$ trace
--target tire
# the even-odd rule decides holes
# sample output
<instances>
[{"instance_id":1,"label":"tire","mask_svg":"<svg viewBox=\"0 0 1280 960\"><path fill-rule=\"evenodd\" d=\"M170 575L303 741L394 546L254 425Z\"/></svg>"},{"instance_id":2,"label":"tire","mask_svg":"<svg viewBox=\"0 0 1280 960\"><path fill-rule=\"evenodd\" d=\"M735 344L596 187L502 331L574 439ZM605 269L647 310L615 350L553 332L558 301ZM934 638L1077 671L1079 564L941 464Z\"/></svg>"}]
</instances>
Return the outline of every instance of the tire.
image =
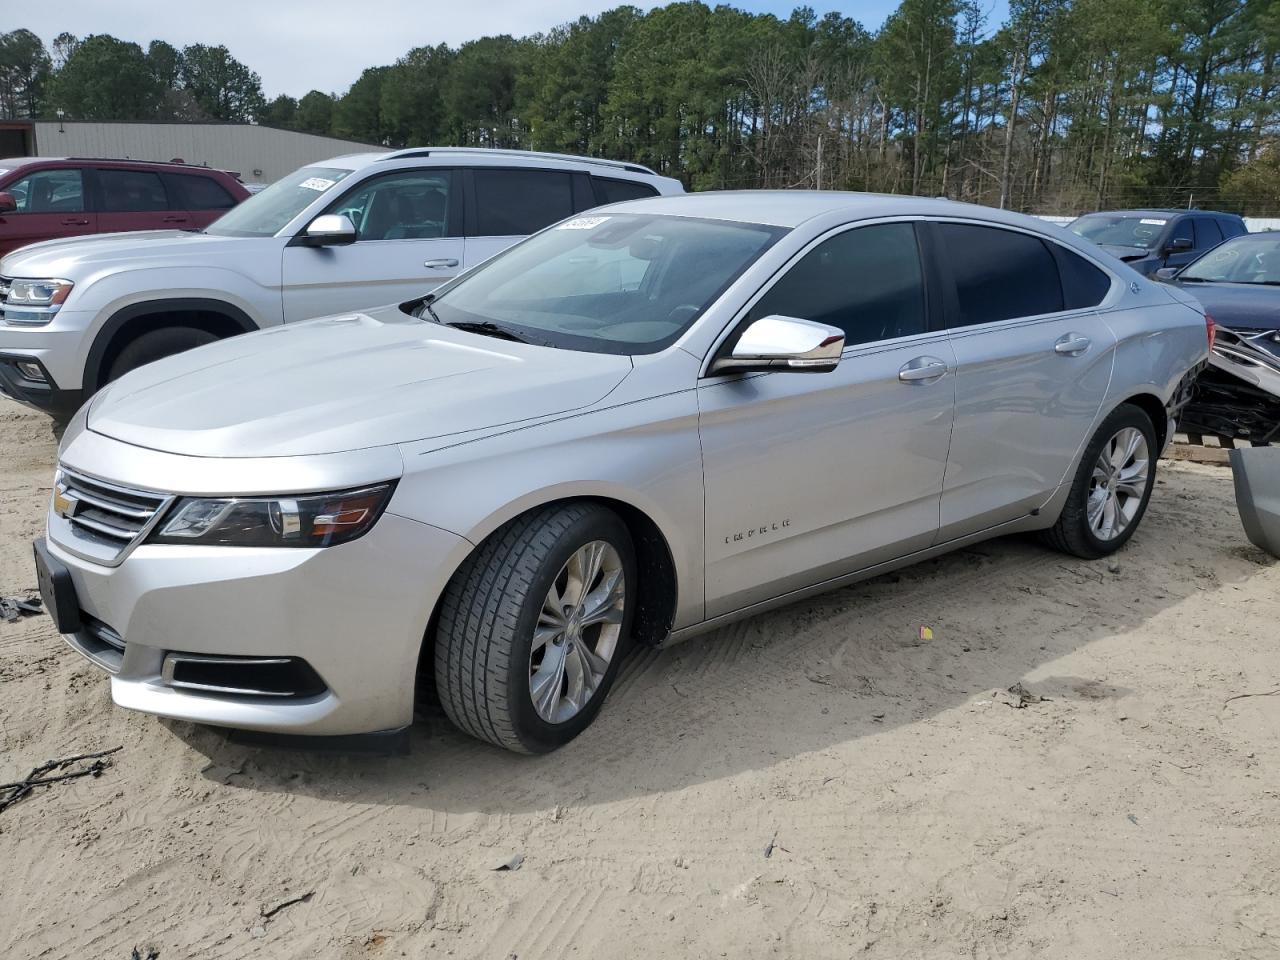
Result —
<instances>
[{"instance_id":1,"label":"tire","mask_svg":"<svg viewBox=\"0 0 1280 960\"><path fill-rule=\"evenodd\" d=\"M217 335L201 329L186 327L166 327L144 333L126 345L112 362L103 385L111 382L131 371L154 361L214 342L219 339Z\"/></svg>"},{"instance_id":2,"label":"tire","mask_svg":"<svg viewBox=\"0 0 1280 960\"><path fill-rule=\"evenodd\" d=\"M629 642L637 585L635 554L627 528L615 513L595 504L576 503L544 509L519 517L493 534L465 562L444 592L435 638L434 663L438 696L447 715L457 727L477 738L520 753L543 753L568 743L592 722L607 696ZM582 627L569 611L577 594L572 570L581 570L599 550L601 561L594 599L612 599L617 591L603 589L621 572L621 610L612 608L608 621ZM560 609L563 600L563 618L556 622L546 612L549 605ZM607 666L587 659L586 650L600 658L607 652Z\"/></svg>"},{"instance_id":3,"label":"tire","mask_svg":"<svg viewBox=\"0 0 1280 960\"><path fill-rule=\"evenodd\" d=\"M1057 549L1084 559L1095 559L1114 553L1134 534L1146 511L1154 484L1159 451L1155 431L1149 416L1137 406L1124 404L1111 413L1102 423L1084 451L1065 505L1056 523L1045 535L1046 541ZM1105 446L1110 459L1116 459L1114 441L1121 436L1131 438L1139 433L1146 450L1140 447L1126 463L1108 473L1101 459ZM1145 452L1145 470L1139 483L1135 469ZM1112 504L1090 513L1090 500L1098 504ZM1108 512L1115 518L1125 518L1121 526L1117 520L1108 525L1106 518ZM1116 497L1108 497L1108 490L1113 487L1118 491ZM1095 468L1105 479L1095 479Z\"/></svg>"}]
</instances>

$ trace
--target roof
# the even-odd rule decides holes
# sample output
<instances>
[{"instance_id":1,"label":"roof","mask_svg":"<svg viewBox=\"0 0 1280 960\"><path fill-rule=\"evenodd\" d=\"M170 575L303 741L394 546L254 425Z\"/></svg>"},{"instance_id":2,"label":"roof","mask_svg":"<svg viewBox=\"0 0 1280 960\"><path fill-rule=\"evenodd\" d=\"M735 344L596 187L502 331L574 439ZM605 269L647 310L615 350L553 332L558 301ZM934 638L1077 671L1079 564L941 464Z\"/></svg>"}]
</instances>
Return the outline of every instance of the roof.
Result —
<instances>
[{"instance_id":1,"label":"roof","mask_svg":"<svg viewBox=\"0 0 1280 960\"><path fill-rule=\"evenodd\" d=\"M1116 215L1137 216L1168 219L1175 216L1220 216L1238 218L1237 214L1221 211L1205 210L1197 208L1193 209L1178 208L1174 209L1144 208L1142 209L1128 209L1097 211L1082 216L1101 215L1112 216Z\"/></svg>"},{"instance_id":2,"label":"roof","mask_svg":"<svg viewBox=\"0 0 1280 960\"><path fill-rule=\"evenodd\" d=\"M649 198L629 202L626 206L628 212L640 212L754 223L793 228L816 217L839 213L850 219L902 215L971 217L1045 229L1046 223L1016 213L943 199L859 192L752 190L748 191L716 191Z\"/></svg>"},{"instance_id":3,"label":"roof","mask_svg":"<svg viewBox=\"0 0 1280 960\"><path fill-rule=\"evenodd\" d=\"M142 167L157 167L180 171L197 171L223 173L235 177L237 173L219 168L181 162L159 161L131 158L26 156L28 157L0 158L0 168L8 170L23 166L33 165L75 163L95 164L132 165Z\"/></svg>"}]
</instances>

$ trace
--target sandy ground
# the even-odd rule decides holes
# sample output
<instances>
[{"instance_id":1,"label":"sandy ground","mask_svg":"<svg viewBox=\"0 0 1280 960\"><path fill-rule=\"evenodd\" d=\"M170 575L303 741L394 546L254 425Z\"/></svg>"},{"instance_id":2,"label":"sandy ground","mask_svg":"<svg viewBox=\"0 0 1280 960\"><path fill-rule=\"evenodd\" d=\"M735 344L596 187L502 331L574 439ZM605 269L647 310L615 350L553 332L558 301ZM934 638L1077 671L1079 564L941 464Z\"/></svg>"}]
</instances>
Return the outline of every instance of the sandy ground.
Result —
<instances>
[{"instance_id":1,"label":"sandy ground","mask_svg":"<svg viewBox=\"0 0 1280 960\"><path fill-rule=\"evenodd\" d=\"M111 770L33 795L0 815L0 925L6 958L126 959L154 948L160 958L565 957L865 957L1262 958L1280 953L1280 564L1248 546L1232 505L1229 472L1219 467L1166 463L1148 518L1117 562L1080 563L1021 539L998 541L777 612L669 650L634 655L597 724L569 748L546 758L519 758L467 740L438 718L418 725L409 757L340 756L233 744L218 732L127 713L111 705L106 678L64 645L43 616L0 626L0 782L52 757L122 745ZM46 420L0 400L0 593L34 589L28 541L40 531L55 447ZM1014 708L1013 683L1047 700ZM517 871L493 869L523 854Z\"/></svg>"}]
</instances>

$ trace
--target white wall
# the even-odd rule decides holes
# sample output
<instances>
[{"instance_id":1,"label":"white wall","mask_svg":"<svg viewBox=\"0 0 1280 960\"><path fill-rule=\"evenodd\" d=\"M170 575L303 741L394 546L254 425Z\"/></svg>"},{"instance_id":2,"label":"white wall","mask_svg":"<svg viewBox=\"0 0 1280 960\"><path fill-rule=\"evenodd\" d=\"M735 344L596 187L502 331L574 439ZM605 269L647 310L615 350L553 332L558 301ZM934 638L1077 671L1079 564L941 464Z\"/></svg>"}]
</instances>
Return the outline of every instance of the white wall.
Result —
<instances>
[{"instance_id":1,"label":"white wall","mask_svg":"<svg viewBox=\"0 0 1280 960\"><path fill-rule=\"evenodd\" d=\"M236 171L244 182L271 182L302 166L343 154L386 151L384 147L248 124L81 122L36 121L35 125L35 155L49 157L73 156L167 161L179 157L187 163Z\"/></svg>"}]
</instances>

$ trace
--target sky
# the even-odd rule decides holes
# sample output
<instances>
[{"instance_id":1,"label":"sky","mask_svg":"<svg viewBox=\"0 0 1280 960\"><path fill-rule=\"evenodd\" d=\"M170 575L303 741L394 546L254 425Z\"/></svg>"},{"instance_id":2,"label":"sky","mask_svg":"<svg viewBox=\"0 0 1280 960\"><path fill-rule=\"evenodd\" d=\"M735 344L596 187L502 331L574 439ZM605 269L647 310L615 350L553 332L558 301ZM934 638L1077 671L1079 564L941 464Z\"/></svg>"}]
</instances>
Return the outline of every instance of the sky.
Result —
<instances>
[{"instance_id":1,"label":"sky","mask_svg":"<svg viewBox=\"0 0 1280 960\"><path fill-rule=\"evenodd\" d=\"M261 76L264 93L270 98L283 93L298 97L313 89L342 94L366 67L391 63L411 48L444 42L453 46L481 36L505 33L520 37L620 5L624 0L307 0L215 0L211 2L158 2L154 0L59 0L55 3L26 4L18 17L7 17L6 29L25 27L42 37L47 45L63 30L80 37L102 32L146 46L151 39L163 39L178 47L195 43L220 44ZM809 0L818 15L835 10L873 30L897 7L897 0L855 0L843 3ZM798 3L789 0L730 0L740 9L786 17ZM1007 0L987 0L994 10L990 20L994 27L1007 8ZM658 4L632 0L635 5L647 9Z\"/></svg>"}]
</instances>

